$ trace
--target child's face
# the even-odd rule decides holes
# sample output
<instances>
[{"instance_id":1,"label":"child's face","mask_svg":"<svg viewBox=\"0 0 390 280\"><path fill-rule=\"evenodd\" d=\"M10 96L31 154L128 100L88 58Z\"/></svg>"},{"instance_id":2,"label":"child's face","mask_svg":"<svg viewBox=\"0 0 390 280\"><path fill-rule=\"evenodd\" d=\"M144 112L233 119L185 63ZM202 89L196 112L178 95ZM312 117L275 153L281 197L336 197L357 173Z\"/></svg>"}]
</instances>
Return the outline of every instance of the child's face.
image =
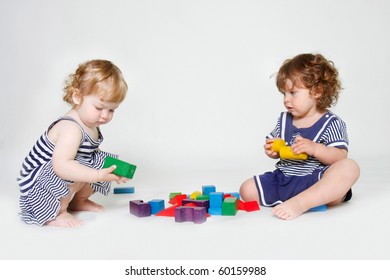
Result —
<instances>
[{"instance_id":1,"label":"child's face","mask_svg":"<svg viewBox=\"0 0 390 280\"><path fill-rule=\"evenodd\" d=\"M284 99L284 105L289 112L295 117L301 118L304 117L309 116L317 111L317 105L315 96L311 94L309 89L305 87L301 84L293 84L291 80L286 80L286 85L285 89L283 93Z\"/></svg>"},{"instance_id":2,"label":"child's face","mask_svg":"<svg viewBox=\"0 0 390 280\"><path fill-rule=\"evenodd\" d=\"M83 97L81 104L75 108L79 115L81 120L87 127L94 128L98 127L102 125L106 124L112 120L115 109L119 106L118 104L107 102L102 101L98 95L88 95Z\"/></svg>"}]
</instances>

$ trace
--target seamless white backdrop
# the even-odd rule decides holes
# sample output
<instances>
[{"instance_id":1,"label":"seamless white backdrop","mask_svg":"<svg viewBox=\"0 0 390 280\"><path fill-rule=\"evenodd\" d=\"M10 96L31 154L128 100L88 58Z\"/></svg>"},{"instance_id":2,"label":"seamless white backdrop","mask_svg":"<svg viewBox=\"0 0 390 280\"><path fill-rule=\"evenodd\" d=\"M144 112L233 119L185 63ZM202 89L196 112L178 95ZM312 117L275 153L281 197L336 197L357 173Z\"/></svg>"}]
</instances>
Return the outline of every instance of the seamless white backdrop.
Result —
<instances>
[{"instance_id":1,"label":"seamless white backdrop","mask_svg":"<svg viewBox=\"0 0 390 280\"><path fill-rule=\"evenodd\" d=\"M375 164L377 156L386 159L390 154L386 141L389 137L387 108L389 103L388 70L390 59L390 2L385 0L349 0L341 1L299 0L295 1L281 0L270 1L252 0L109 0L56 0L1 0L0 5L0 88L1 102L0 143L2 183L0 193L5 200L12 200L16 210L18 190L16 179L22 160L36 140L53 120L67 111L68 107L62 100L62 88L67 75L73 72L79 63L96 58L112 60L121 69L129 85L128 96L115 114L113 121L102 128L105 139L101 149L120 154L121 158L139 166L133 183L152 182L155 187L166 186L164 193L177 190L182 182L191 191L195 184L225 182L231 190L237 192L240 182L256 173L273 168L274 162L264 156L262 148L264 136L274 128L280 111L284 110L281 97L276 88L273 75L285 59L306 52L319 52L334 62L339 71L344 89L336 107L331 109L346 121L350 139L350 157L357 159L373 159L369 170L362 169L362 181L369 187L372 182L384 185L382 174L375 173ZM363 177L370 171L375 177ZM231 173L234 179L226 178Z\"/></svg>"},{"instance_id":2,"label":"seamless white backdrop","mask_svg":"<svg viewBox=\"0 0 390 280\"><path fill-rule=\"evenodd\" d=\"M174 1L124 1L120 0L106 1L28 1L18 0L0 2L1 62L1 95L3 101L0 144L1 150L21 160L34 142L52 120L67 111L68 107L62 100L62 88L64 80L81 62L95 58L110 59L121 68L129 85L128 97L117 112L113 121L102 129L106 139L103 147L147 168L204 166L217 167L235 166L262 157L263 137L274 127L279 111L284 110L272 76L285 59L304 52L319 52L334 61L339 70L344 88L338 104L333 110L347 122L351 141L351 155L389 154L379 145L369 145L369 138L384 139L388 137L386 110L389 98L387 83L390 42L389 1Z\"/></svg>"}]
</instances>

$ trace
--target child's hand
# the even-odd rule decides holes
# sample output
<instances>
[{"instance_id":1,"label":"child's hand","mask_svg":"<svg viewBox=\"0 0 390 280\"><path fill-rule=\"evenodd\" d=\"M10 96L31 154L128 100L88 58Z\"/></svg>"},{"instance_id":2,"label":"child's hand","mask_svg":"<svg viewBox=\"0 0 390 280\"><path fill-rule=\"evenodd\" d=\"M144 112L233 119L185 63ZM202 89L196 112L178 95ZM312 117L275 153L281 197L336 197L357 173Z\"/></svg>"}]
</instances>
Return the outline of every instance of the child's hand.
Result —
<instances>
[{"instance_id":1,"label":"child's hand","mask_svg":"<svg viewBox=\"0 0 390 280\"><path fill-rule=\"evenodd\" d=\"M308 155L314 156L316 149L317 145L318 144L308 139L304 138L300 136L297 136L295 139L295 143L291 146L291 150L296 154L306 153Z\"/></svg>"},{"instance_id":2,"label":"child's hand","mask_svg":"<svg viewBox=\"0 0 390 280\"><path fill-rule=\"evenodd\" d=\"M110 166L110 167L97 170L98 174L98 181L103 182L112 182L114 181L119 184L121 183L125 183L130 180L129 179L124 177L122 177L112 173L115 170L116 166L114 165L112 166Z\"/></svg>"},{"instance_id":3,"label":"child's hand","mask_svg":"<svg viewBox=\"0 0 390 280\"><path fill-rule=\"evenodd\" d=\"M272 143L277 139L281 139L279 138L274 138L270 139L266 139L266 142L263 147L264 147L265 152L267 156L274 159L279 158L279 153L274 151L272 148Z\"/></svg>"}]
</instances>

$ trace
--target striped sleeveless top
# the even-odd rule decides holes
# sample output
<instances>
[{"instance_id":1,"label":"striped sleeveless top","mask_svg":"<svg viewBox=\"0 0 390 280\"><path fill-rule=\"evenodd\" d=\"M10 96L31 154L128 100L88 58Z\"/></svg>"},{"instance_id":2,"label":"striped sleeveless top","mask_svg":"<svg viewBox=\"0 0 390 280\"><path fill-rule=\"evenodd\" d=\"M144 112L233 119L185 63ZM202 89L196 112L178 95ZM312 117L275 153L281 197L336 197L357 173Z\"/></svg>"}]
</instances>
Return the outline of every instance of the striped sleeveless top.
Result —
<instances>
[{"instance_id":1,"label":"striped sleeveless top","mask_svg":"<svg viewBox=\"0 0 390 280\"><path fill-rule=\"evenodd\" d=\"M348 150L349 143L348 138L346 124L336 115L329 111L328 110L313 126L306 128L298 128L293 125L293 117L291 113L287 112L282 112L275 128L266 138L273 138L278 137L286 141L287 145L291 145L295 143L295 138L299 136L330 147L336 147ZM287 176L305 176L311 174L316 170L323 169L327 167L314 157L309 156L307 160L291 160L281 159L276 163L276 168L283 172Z\"/></svg>"},{"instance_id":2,"label":"striped sleeveless top","mask_svg":"<svg viewBox=\"0 0 390 280\"><path fill-rule=\"evenodd\" d=\"M53 170L51 162L53 151L55 146L48 137L49 130L59 121L66 120L75 122L80 128L82 132L82 138L75 160L84 165L96 169L102 168L105 157L109 155L112 156L117 156L98 150L99 146L103 140L103 137L98 127L98 140L94 140L72 117L65 116L58 119L50 125L46 132L41 135L29 153L25 158L17 181L20 188L21 196L26 196L34 185L39 184L51 184L55 189L55 186L65 186L73 182L62 179L57 176ZM101 192L106 195L108 194L110 184L107 182L98 182L91 185L97 191ZM47 165L51 166L48 169Z\"/></svg>"}]
</instances>

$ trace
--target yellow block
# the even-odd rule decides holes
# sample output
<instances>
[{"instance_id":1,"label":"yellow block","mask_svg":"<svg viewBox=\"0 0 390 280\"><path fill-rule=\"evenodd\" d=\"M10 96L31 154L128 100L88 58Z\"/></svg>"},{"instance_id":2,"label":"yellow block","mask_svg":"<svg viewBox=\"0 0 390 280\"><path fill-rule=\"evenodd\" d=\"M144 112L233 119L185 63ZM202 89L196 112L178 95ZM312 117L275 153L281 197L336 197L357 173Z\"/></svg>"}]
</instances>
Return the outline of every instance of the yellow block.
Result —
<instances>
[{"instance_id":1,"label":"yellow block","mask_svg":"<svg viewBox=\"0 0 390 280\"><path fill-rule=\"evenodd\" d=\"M279 152L281 147L286 147L286 142L282 139L277 139L272 142L272 150L276 152Z\"/></svg>"},{"instance_id":2,"label":"yellow block","mask_svg":"<svg viewBox=\"0 0 390 280\"><path fill-rule=\"evenodd\" d=\"M191 199L196 200L197 196L201 195L203 194L199 191L194 191L196 192L193 192L190 196Z\"/></svg>"},{"instance_id":3,"label":"yellow block","mask_svg":"<svg viewBox=\"0 0 390 280\"><path fill-rule=\"evenodd\" d=\"M298 154L294 154L294 152L292 151L290 146L284 146L286 147L281 147L279 151L280 158L287 159L306 160L308 157L308 155L304 153Z\"/></svg>"}]
</instances>

